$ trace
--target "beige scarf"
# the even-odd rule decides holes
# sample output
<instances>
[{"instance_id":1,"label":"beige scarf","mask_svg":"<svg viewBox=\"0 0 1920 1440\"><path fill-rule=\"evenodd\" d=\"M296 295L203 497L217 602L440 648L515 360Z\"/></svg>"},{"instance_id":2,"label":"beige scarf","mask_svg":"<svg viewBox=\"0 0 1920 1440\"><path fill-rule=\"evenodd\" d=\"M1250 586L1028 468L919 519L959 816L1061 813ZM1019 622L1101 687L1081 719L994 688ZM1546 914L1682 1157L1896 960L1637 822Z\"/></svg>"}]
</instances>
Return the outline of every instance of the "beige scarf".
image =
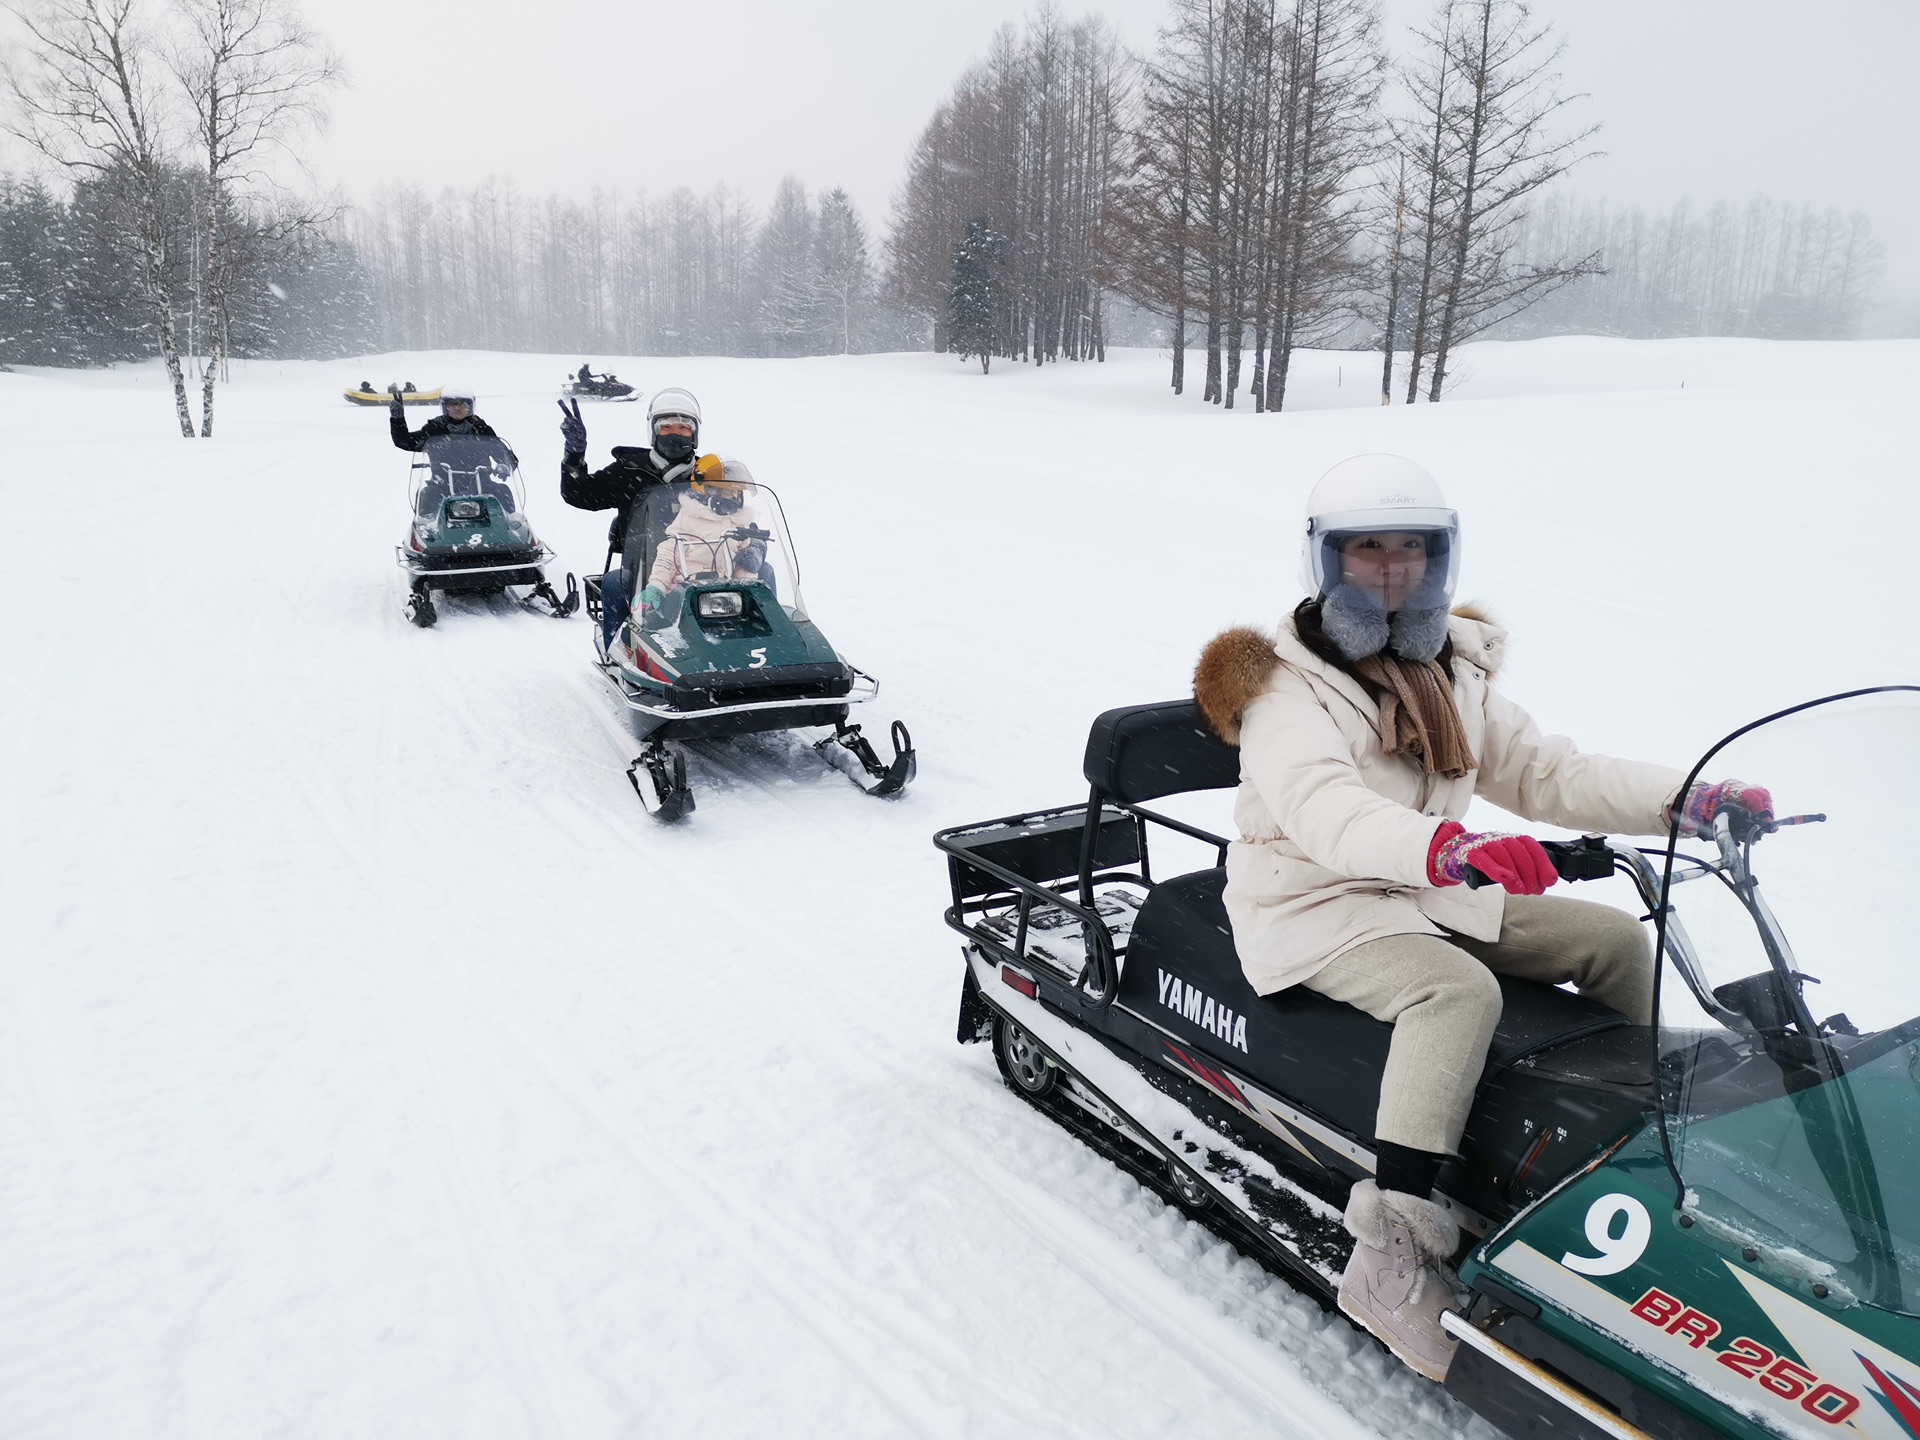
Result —
<instances>
[{"instance_id":1,"label":"beige scarf","mask_svg":"<svg viewBox=\"0 0 1920 1440\"><path fill-rule=\"evenodd\" d=\"M1404 754L1420 765L1425 773L1462 778L1475 769L1470 743L1454 701L1450 678L1437 659L1418 663L1381 652L1353 663L1354 670L1376 688L1383 748L1388 755Z\"/></svg>"}]
</instances>

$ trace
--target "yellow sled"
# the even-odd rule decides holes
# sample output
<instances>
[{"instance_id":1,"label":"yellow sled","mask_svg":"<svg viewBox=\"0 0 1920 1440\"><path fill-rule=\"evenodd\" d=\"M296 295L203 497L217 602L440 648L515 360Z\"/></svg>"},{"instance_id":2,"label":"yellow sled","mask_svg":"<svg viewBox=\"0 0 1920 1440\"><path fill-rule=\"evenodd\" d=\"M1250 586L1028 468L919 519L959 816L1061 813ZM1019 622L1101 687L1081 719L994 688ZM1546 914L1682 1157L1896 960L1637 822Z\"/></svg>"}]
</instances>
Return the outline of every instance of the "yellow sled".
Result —
<instances>
[{"instance_id":1,"label":"yellow sled","mask_svg":"<svg viewBox=\"0 0 1920 1440\"><path fill-rule=\"evenodd\" d=\"M388 392L357 388L345 391L346 400L357 405L374 406L384 406L389 404L392 397ZM442 393L439 387L429 391L403 390L400 397L405 405L426 405L439 403Z\"/></svg>"}]
</instances>

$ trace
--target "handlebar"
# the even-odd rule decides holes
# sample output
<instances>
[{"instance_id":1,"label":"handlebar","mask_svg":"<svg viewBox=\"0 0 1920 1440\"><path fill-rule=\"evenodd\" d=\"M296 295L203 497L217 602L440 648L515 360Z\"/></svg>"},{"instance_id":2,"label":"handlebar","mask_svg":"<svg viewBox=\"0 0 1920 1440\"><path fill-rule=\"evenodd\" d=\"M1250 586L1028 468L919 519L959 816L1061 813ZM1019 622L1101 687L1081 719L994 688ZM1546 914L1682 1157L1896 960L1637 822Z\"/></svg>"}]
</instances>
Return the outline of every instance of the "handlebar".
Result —
<instances>
[{"instance_id":1,"label":"handlebar","mask_svg":"<svg viewBox=\"0 0 1920 1440\"><path fill-rule=\"evenodd\" d=\"M1542 841L1542 847L1552 860L1560 878L1569 882L1604 879L1614 872L1614 852L1601 836L1589 835L1575 841ZM1469 889L1477 889L1496 882L1469 864L1465 869L1464 882Z\"/></svg>"}]
</instances>

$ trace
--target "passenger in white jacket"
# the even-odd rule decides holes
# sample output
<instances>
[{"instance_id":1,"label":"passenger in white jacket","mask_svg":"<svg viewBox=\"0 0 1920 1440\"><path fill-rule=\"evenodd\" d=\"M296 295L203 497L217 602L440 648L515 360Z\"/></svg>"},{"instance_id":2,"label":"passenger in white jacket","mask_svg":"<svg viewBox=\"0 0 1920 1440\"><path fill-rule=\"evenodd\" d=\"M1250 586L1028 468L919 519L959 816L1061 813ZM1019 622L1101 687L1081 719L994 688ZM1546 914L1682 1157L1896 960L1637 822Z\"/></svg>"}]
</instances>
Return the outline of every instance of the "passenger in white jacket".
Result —
<instances>
[{"instance_id":1,"label":"passenger in white jacket","mask_svg":"<svg viewBox=\"0 0 1920 1440\"><path fill-rule=\"evenodd\" d=\"M1672 768L1582 753L1568 738L1544 735L1528 715L1492 687L1506 635L1472 610L1452 611L1460 529L1431 475L1407 459L1373 454L1341 462L1320 479L1309 502L1302 580L1310 597L1271 635L1231 630L1210 644L1196 674L1196 696L1211 725L1240 748L1242 781L1234 810L1240 838L1229 850L1225 902L1244 972L1263 995L1300 983L1395 1025L1376 1121L1376 1180L1355 1185L1345 1218L1358 1243L1341 1285L1339 1304L1423 1374L1442 1379L1456 1342L1439 1327L1458 1230L1430 1195L1442 1163L1458 1146L1501 1008L1497 973L1573 985L1643 1026L1652 1022L1653 954L1639 922L1610 906L1541 896L1558 878L1549 856L1531 836L1469 832L1459 823L1476 793L1528 820L1613 834L1666 834L1678 803L1683 827L1704 827L1724 805L1770 812L1767 792L1732 781L1679 793L1684 776ZM1476 890L1463 886L1469 865L1493 883Z\"/></svg>"}]
</instances>

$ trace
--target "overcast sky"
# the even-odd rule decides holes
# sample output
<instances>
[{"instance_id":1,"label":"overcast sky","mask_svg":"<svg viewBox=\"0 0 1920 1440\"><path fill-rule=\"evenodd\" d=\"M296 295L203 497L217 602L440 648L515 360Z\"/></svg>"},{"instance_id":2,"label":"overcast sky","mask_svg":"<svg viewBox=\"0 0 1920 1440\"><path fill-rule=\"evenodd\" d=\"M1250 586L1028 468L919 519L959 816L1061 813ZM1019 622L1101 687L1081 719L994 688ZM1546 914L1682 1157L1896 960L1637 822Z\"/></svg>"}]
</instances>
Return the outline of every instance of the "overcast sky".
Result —
<instances>
[{"instance_id":1,"label":"overcast sky","mask_svg":"<svg viewBox=\"0 0 1920 1440\"><path fill-rule=\"evenodd\" d=\"M308 11L346 58L355 84L335 98L332 132L304 149L317 177L363 196L384 180L468 186L492 174L512 177L524 191L584 194L595 183L655 191L727 181L763 204L782 174L849 189L875 230L882 228L908 145L961 69L982 52L995 26L1025 14L1025 0L642 0L629 6L592 0L490 0L401 8L309 0ZM1569 90L1588 91L1605 153L1565 183L1580 193L1663 209L1679 199L1744 201L1757 194L1867 211L1888 251L1890 291L1920 296L1920 186L1915 183L1912 71L1920 54L1919 0L1534 0L1568 44L1563 69ZM1136 50L1151 50L1165 0L1110 0L1098 7L1061 6L1069 16L1097 7ZM1404 49L1407 25L1427 13L1429 0L1386 0L1390 44Z\"/></svg>"}]
</instances>

